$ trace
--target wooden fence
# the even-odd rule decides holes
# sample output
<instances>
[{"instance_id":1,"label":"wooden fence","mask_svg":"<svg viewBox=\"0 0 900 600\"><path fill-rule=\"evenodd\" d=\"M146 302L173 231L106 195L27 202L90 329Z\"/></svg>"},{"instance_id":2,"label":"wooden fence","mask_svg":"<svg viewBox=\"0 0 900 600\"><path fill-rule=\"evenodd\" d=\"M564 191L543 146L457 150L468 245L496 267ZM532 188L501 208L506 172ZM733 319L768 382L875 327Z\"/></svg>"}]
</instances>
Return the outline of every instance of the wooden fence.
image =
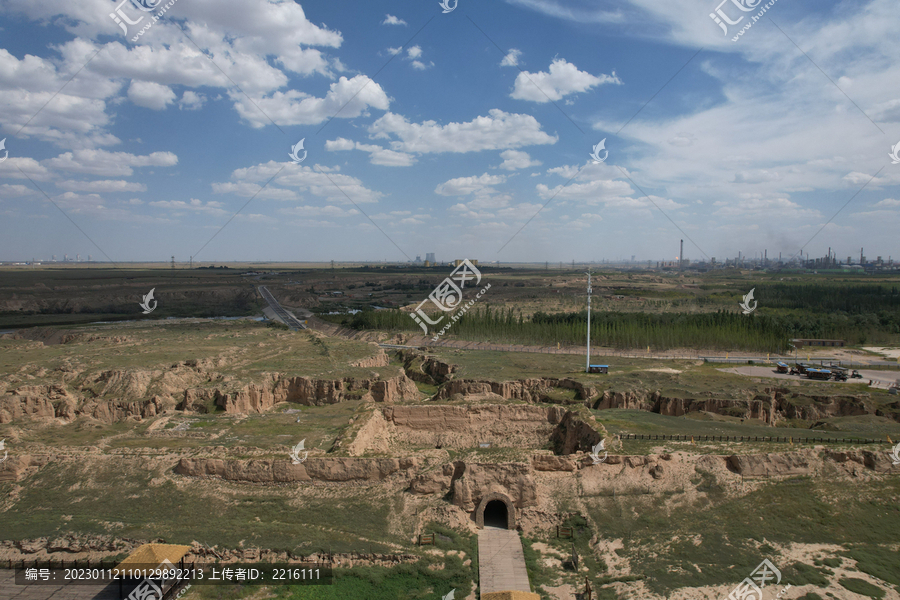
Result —
<instances>
[{"instance_id":1,"label":"wooden fence","mask_svg":"<svg viewBox=\"0 0 900 600\"><path fill-rule=\"evenodd\" d=\"M831 438L800 436L773 437L765 436L737 436L693 435L641 434L619 434L620 439L643 440L684 441L693 441L756 442L801 443L834 443L857 444L867 444L888 443L884 440L876 439Z\"/></svg>"}]
</instances>

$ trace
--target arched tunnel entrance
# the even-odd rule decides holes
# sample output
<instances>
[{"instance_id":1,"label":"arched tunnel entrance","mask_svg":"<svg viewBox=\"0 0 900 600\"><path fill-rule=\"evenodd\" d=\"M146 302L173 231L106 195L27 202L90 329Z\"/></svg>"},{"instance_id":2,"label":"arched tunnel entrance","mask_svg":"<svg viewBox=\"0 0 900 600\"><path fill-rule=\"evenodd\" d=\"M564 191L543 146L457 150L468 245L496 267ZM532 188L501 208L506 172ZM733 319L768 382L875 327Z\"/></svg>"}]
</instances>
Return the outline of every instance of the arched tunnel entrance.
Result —
<instances>
[{"instance_id":1,"label":"arched tunnel entrance","mask_svg":"<svg viewBox=\"0 0 900 600\"><path fill-rule=\"evenodd\" d=\"M499 500L493 500L487 503L484 512L484 523L485 527L494 527L506 529L508 520L508 512L505 503Z\"/></svg>"},{"instance_id":2,"label":"arched tunnel entrance","mask_svg":"<svg viewBox=\"0 0 900 600\"><path fill-rule=\"evenodd\" d=\"M512 530L516 528L516 517L515 508L510 498L503 494L499 493L492 493L483 497L476 510L475 515L476 523L478 527L495 527Z\"/></svg>"}]
</instances>

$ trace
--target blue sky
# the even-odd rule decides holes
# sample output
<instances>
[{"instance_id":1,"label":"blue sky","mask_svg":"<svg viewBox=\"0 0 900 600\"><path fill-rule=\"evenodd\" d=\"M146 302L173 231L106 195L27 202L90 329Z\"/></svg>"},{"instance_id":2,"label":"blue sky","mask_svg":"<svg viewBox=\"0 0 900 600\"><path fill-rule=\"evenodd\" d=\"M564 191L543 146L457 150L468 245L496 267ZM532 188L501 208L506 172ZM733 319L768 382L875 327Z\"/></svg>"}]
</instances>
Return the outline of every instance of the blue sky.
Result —
<instances>
[{"instance_id":1,"label":"blue sky","mask_svg":"<svg viewBox=\"0 0 900 600\"><path fill-rule=\"evenodd\" d=\"M466 256L488 262L597 260L607 259L672 260L683 237L687 259L798 253L852 255L899 257L900 166L888 156L900 139L900 16L890 0L844 2L779 0L735 42L731 38L765 5L760 0L560 2L529 0L460 2L447 14L436 0L371 2L242 0L177 0L136 42L131 39L167 3L148 0L149 13L127 0L120 10L133 22L127 37L109 15L121 4L110 0L6 0L0 7L0 121L8 157L0 165L0 260L16 260L78 254L117 261L188 260L405 260L434 251L440 261ZM733 21L727 36L709 16L718 8ZM295 165L287 154L303 138L307 158ZM589 153L603 138L609 158L596 164Z\"/></svg>"}]
</instances>

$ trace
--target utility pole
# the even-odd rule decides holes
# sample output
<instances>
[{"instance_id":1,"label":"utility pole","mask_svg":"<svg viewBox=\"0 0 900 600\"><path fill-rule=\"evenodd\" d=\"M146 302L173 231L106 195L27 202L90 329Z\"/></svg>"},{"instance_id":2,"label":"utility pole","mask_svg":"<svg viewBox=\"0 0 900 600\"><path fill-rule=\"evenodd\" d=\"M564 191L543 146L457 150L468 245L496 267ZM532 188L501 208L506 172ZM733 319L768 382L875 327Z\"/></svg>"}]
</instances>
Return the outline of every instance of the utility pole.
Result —
<instances>
[{"instance_id":1,"label":"utility pole","mask_svg":"<svg viewBox=\"0 0 900 600\"><path fill-rule=\"evenodd\" d=\"M680 240L679 262L679 271L681 271L684 263L683 254L683 239Z\"/></svg>"},{"instance_id":2,"label":"utility pole","mask_svg":"<svg viewBox=\"0 0 900 600\"><path fill-rule=\"evenodd\" d=\"M591 303L591 295L592 291L591 284L591 276L590 272L587 272L588 277L587 294L587 344L586 367L586 373L590 373L590 337Z\"/></svg>"}]
</instances>

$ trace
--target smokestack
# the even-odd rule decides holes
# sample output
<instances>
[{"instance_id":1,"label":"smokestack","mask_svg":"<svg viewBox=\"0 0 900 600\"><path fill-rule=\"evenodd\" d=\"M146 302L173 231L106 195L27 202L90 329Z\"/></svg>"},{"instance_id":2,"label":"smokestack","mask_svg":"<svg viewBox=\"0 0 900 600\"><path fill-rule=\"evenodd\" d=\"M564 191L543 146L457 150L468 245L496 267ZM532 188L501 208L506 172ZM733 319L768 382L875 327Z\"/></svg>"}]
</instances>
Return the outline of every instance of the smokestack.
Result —
<instances>
[{"instance_id":1,"label":"smokestack","mask_svg":"<svg viewBox=\"0 0 900 600\"><path fill-rule=\"evenodd\" d=\"M684 239L680 240L679 262L679 270L681 270L683 266L684 262L683 255L683 240Z\"/></svg>"}]
</instances>

